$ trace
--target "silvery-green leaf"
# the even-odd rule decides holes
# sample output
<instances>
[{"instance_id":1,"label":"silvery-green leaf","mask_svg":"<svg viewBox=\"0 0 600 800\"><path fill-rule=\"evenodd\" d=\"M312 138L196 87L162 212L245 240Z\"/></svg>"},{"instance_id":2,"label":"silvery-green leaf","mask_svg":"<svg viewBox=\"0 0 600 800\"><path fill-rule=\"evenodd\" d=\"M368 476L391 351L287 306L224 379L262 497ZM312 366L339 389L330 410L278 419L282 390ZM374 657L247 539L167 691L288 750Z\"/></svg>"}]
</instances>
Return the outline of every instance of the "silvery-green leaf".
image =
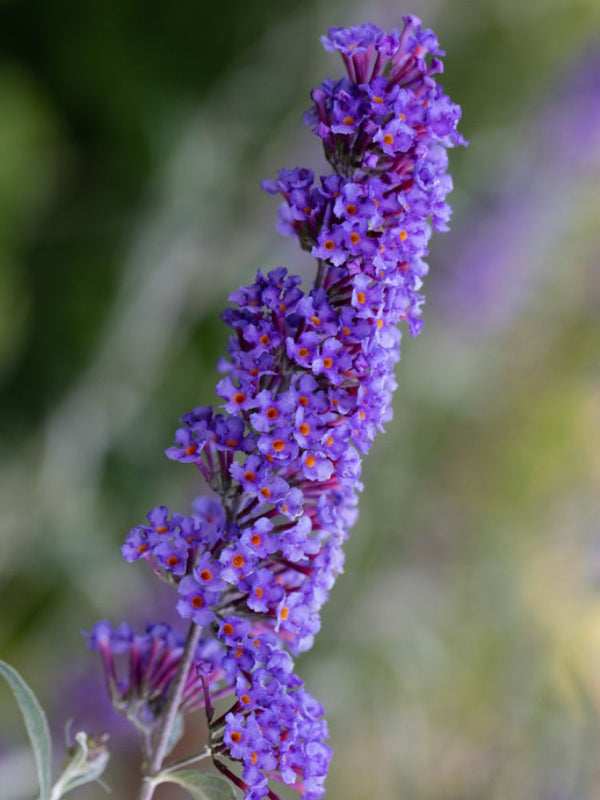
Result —
<instances>
[{"instance_id":1,"label":"silvery-green leaf","mask_svg":"<svg viewBox=\"0 0 600 800\"><path fill-rule=\"evenodd\" d=\"M40 800L49 800L51 785L51 741L47 718L40 704L32 690L15 669L5 662L0 660L0 674L4 676L14 694L24 718L28 734L32 745L36 763L40 792Z\"/></svg>"},{"instance_id":2,"label":"silvery-green leaf","mask_svg":"<svg viewBox=\"0 0 600 800\"><path fill-rule=\"evenodd\" d=\"M154 783L170 782L178 784L187 790L195 800L237 800L231 785L226 779L219 776L209 775L191 769L171 773L160 774L154 779Z\"/></svg>"},{"instance_id":3,"label":"silvery-green leaf","mask_svg":"<svg viewBox=\"0 0 600 800\"><path fill-rule=\"evenodd\" d=\"M184 731L184 727L183 714L178 713L175 718L168 741L165 756L169 755L183 735Z\"/></svg>"},{"instance_id":4,"label":"silvery-green leaf","mask_svg":"<svg viewBox=\"0 0 600 800\"><path fill-rule=\"evenodd\" d=\"M85 732L81 731L75 735L76 745L69 750L65 766L62 773L53 788L50 800L57 800L73 789L83 784L98 780L104 770L109 759L109 753L106 747L106 735L88 737Z\"/></svg>"}]
</instances>

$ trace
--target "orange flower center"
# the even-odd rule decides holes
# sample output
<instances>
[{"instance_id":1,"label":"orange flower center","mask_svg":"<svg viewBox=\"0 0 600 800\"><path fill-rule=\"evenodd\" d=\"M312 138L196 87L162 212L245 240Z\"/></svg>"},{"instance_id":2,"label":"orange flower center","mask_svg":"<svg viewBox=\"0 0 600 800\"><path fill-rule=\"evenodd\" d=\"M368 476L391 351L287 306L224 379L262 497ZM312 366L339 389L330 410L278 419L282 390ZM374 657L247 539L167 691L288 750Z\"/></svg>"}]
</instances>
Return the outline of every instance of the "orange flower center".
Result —
<instances>
[{"instance_id":1,"label":"orange flower center","mask_svg":"<svg viewBox=\"0 0 600 800\"><path fill-rule=\"evenodd\" d=\"M246 399L246 395L241 392L237 392L239 393L234 394L232 399L238 405L243 403Z\"/></svg>"},{"instance_id":2,"label":"orange flower center","mask_svg":"<svg viewBox=\"0 0 600 800\"><path fill-rule=\"evenodd\" d=\"M232 559L232 564L237 568L241 568L244 564L244 557L240 554L236 554Z\"/></svg>"},{"instance_id":3,"label":"orange flower center","mask_svg":"<svg viewBox=\"0 0 600 800\"><path fill-rule=\"evenodd\" d=\"M200 608L204 605L204 601L202 597L198 595L195 596L191 598L191 605L196 609Z\"/></svg>"},{"instance_id":4,"label":"orange flower center","mask_svg":"<svg viewBox=\"0 0 600 800\"><path fill-rule=\"evenodd\" d=\"M276 452L280 452L284 450L285 446L285 442L281 439L277 439L272 442L272 447Z\"/></svg>"},{"instance_id":5,"label":"orange flower center","mask_svg":"<svg viewBox=\"0 0 600 800\"><path fill-rule=\"evenodd\" d=\"M210 581L213 577L211 572L207 569L203 569L200 574L200 578L205 581Z\"/></svg>"}]
</instances>

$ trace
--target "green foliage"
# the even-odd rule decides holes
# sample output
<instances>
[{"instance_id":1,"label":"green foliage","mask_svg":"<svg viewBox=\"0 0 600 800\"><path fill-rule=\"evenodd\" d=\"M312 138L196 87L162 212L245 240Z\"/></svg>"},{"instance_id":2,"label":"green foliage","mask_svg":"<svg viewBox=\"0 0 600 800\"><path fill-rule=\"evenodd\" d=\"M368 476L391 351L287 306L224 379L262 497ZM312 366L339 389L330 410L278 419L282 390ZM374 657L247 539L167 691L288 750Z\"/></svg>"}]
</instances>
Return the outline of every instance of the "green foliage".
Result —
<instances>
[{"instance_id":1,"label":"green foliage","mask_svg":"<svg viewBox=\"0 0 600 800\"><path fill-rule=\"evenodd\" d=\"M182 713L178 713L175 718L170 734L166 749L165 756L169 755L175 747L183 735L184 731L184 718Z\"/></svg>"},{"instance_id":2,"label":"green foliage","mask_svg":"<svg viewBox=\"0 0 600 800\"><path fill-rule=\"evenodd\" d=\"M0 661L0 673L7 681L16 699L22 713L31 742L35 758L40 790L39 800L49 800L51 785L51 741L47 718L40 704L32 690L16 670L4 661Z\"/></svg>"},{"instance_id":3,"label":"green foliage","mask_svg":"<svg viewBox=\"0 0 600 800\"><path fill-rule=\"evenodd\" d=\"M207 775L197 771L189 769L174 773L170 773L158 775L155 780L156 784L167 782L175 783L186 789L195 800L236 800L235 795L230 783L220 776Z\"/></svg>"}]
</instances>

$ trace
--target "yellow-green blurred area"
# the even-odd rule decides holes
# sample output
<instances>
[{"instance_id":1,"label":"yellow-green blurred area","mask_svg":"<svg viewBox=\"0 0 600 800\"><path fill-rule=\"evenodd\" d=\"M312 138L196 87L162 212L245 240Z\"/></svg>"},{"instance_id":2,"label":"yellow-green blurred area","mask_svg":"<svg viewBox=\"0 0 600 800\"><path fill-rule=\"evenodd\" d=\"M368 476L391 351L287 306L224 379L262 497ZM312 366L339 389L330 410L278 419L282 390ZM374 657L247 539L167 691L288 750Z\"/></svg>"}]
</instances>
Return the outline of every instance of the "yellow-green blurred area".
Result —
<instances>
[{"instance_id":1,"label":"yellow-green blurred area","mask_svg":"<svg viewBox=\"0 0 600 800\"><path fill-rule=\"evenodd\" d=\"M325 78L342 75L342 63L318 43L327 27L372 21L384 27L400 27L403 13L416 13L437 32L447 53L442 84L463 110L461 129L471 146L451 155L454 216L451 233L433 237L423 335L404 339L394 420L366 458L360 520L348 541L346 570L332 593L314 649L299 660L298 671L327 710L334 753L327 796L347 800L600 800L600 535L599 518L600 4L595 0L418 0L410 6L389 0L262 0L258 2L5 0L0 5L0 376L2 386L0 586L0 655L22 672L48 710L60 755L66 719L92 730L113 729L114 756L105 778L117 800L136 797L136 744L106 706L99 664L81 634L98 619L143 623L173 618L173 595L141 566L124 564L119 550L124 534L161 503L185 512L200 489L194 470L163 457L182 412L214 400L215 365L228 337L219 315L230 292L256 272L283 264L311 279L312 261L274 231L277 201L261 193L258 182L285 166L306 165L325 172L319 141L301 122L311 88ZM0 796L9 800L32 798L35 782L25 731L7 687L0 688ZM181 756L204 745L199 722L182 745ZM78 790L88 800L105 797L101 786ZM184 796L165 788L158 800Z\"/></svg>"}]
</instances>

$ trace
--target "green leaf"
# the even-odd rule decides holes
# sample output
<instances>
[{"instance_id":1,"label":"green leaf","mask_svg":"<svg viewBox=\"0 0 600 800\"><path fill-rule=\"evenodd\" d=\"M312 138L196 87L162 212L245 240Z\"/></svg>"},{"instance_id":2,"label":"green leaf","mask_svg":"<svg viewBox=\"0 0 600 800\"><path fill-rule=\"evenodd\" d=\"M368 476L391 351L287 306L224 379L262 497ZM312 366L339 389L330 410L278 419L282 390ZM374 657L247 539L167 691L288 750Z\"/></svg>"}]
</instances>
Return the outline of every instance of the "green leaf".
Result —
<instances>
[{"instance_id":1,"label":"green leaf","mask_svg":"<svg viewBox=\"0 0 600 800\"><path fill-rule=\"evenodd\" d=\"M231 785L226 779L219 776L208 775L191 769L171 773L164 773L156 776L154 783L170 782L178 784L187 790L195 800L237 800Z\"/></svg>"},{"instance_id":2,"label":"green leaf","mask_svg":"<svg viewBox=\"0 0 600 800\"><path fill-rule=\"evenodd\" d=\"M5 662L0 660L0 672L7 681L16 699L24 718L26 727L32 744L36 763L40 790L40 800L48 800L51 788L51 741L47 718L40 704L32 690L15 669Z\"/></svg>"},{"instance_id":3,"label":"green leaf","mask_svg":"<svg viewBox=\"0 0 600 800\"><path fill-rule=\"evenodd\" d=\"M184 727L183 714L178 713L175 718L169 737L165 754L166 757L171 753L183 735L184 731Z\"/></svg>"}]
</instances>

